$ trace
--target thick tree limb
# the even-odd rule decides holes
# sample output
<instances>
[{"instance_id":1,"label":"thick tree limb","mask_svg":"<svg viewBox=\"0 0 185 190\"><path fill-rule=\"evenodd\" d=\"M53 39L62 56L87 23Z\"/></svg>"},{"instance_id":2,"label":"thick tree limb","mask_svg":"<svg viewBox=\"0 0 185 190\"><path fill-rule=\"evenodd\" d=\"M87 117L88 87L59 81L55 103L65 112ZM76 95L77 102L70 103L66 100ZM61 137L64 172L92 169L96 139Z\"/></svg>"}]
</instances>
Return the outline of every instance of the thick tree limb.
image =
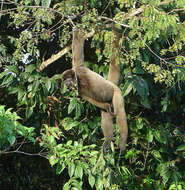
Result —
<instances>
[{"instance_id":1,"label":"thick tree limb","mask_svg":"<svg viewBox=\"0 0 185 190\"><path fill-rule=\"evenodd\" d=\"M39 71L41 71L49 65L64 55L72 49L72 44L66 47L56 54L52 56L50 57L52 58L46 59L48 60L42 62L38 70ZM145 6L140 8L139 8L134 11L133 12L126 15L125 20L131 19L133 17L143 12L148 5ZM164 1L158 4L158 6L164 5L170 3L174 1L175 0L168 0ZM95 32L91 32L86 34L85 39L86 39L93 36ZM101 17L105 19L105 18L108 19L105 17L100 16L99 18L101 19ZM116 22L114 20L110 19L110 21ZM125 26L129 27L126 25L125 25Z\"/></svg>"},{"instance_id":2,"label":"thick tree limb","mask_svg":"<svg viewBox=\"0 0 185 190\"><path fill-rule=\"evenodd\" d=\"M52 56L50 57L52 58L50 58L45 61L43 61L38 70L39 71L41 71L49 65L64 55L72 49L72 44L70 44L70 45L66 47L56 54ZM86 39L93 36L94 34L94 32L90 32L85 35L85 39Z\"/></svg>"},{"instance_id":3,"label":"thick tree limb","mask_svg":"<svg viewBox=\"0 0 185 190\"><path fill-rule=\"evenodd\" d=\"M43 61L38 70L39 71L41 71L49 65L64 55L69 51L71 50L72 46L72 44L66 47L56 54L51 56L50 58L45 61Z\"/></svg>"}]
</instances>

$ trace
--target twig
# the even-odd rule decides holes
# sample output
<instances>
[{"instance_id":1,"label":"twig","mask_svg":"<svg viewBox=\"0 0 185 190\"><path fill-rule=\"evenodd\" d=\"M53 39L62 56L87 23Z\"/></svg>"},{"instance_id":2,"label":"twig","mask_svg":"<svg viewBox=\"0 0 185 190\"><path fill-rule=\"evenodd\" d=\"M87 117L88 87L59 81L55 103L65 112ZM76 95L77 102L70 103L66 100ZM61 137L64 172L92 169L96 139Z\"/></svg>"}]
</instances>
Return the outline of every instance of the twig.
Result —
<instances>
[{"instance_id":1,"label":"twig","mask_svg":"<svg viewBox=\"0 0 185 190\"><path fill-rule=\"evenodd\" d=\"M46 149L43 149L39 152L34 154L21 151L18 150L6 152L7 151L3 151L0 153L5 154L9 154L16 153L23 154L29 156L40 156L46 158L46 154L47 156L48 152L42 152Z\"/></svg>"},{"instance_id":2,"label":"twig","mask_svg":"<svg viewBox=\"0 0 185 190\"><path fill-rule=\"evenodd\" d=\"M101 16L97 18L101 19L99 20L104 19L102 20L107 20L120 25L121 26L128 28L130 28L130 26L125 24L120 23L110 18L103 16Z\"/></svg>"},{"instance_id":3,"label":"twig","mask_svg":"<svg viewBox=\"0 0 185 190\"><path fill-rule=\"evenodd\" d=\"M175 65L177 67L181 68L185 70L185 68L182 66L175 64L169 63L171 62L165 61L167 60L161 57L157 54L145 43L146 46L152 54L156 56L159 60L164 62L165 63L171 65ZM168 66L169 65L167 65L167 66Z\"/></svg>"}]
</instances>

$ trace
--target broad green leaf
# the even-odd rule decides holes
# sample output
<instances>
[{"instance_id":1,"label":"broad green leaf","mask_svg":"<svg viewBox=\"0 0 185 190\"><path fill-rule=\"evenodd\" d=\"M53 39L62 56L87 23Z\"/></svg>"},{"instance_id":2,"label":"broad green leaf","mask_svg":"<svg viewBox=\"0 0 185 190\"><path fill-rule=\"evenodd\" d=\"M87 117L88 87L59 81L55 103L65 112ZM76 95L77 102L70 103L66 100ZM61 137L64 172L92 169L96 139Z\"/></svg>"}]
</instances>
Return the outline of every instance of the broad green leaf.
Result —
<instances>
[{"instance_id":1,"label":"broad green leaf","mask_svg":"<svg viewBox=\"0 0 185 190\"><path fill-rule=\"evenodd\" d=\"M68 173L71 178L74 174L75 170L75 164L73 162L69 162L68 165Z\"/></svg>"},{"instance_id":2,"label":"broad green leaf","mask_svg":"<svg viewBox=\"0 0 185 190\"><path fill-rule=\"evenodd\" d=\"M89 174L88 179L89 183L92 189L94 187L95 181L95 177L91 174Z\"/></svg>"},{"instance_id":3,"label":"broad green leaf","mask_svg":"<svg viewBox=\"0 0 185 190\"><path fill-rule=\"evenodd\" d=\"M80 181L79 183L79 180L73 179L72 182L72 186L73 186L72 190L82 190L82 182Z\"/></svg>"},{"instance_id":4,"label":"broad green leaf","mask_svg":"<svg viewBox=\"0 0 185 190\"><path fill-rule=\"evenodd\" d=\"M79 118L81 115L81 104L77 103L76 106L76 115L75 113L76 118Z\"/></svg>"},{"instance_id":5,"label":"broad green leaf","mask_svg":"<svg viewBox=\"0 0 185 190\"><path fill-rule=\"evenodd\" d=\"M51 1L52 0L42 0L42 6L45 7L50 7Z\"/></svg>"},{"instance_id":6,"label":"broad green leaf","mask_svg":"<svg viewBox=\"0 0 185 190\"><path fill-rule=\"evenodd\" d=\"M9 88L10 90L10 94L14 94L18 92L19 90L19 88L17 87L12 87L14 88Z\"/></svg>"},{"instance_id":7,"label":"broad green leaf","mask_svg":"<svg viewBox=\"0 0 185 190\"><path fill-rule=\"evenodd\" d=\"M56 174L60 174L66 167L67 166L63 163L64 164L58 164L56 168Z\"/></svg>"},{"instance_id":8,"label":"broad green leaf","mask_svg":"<svg viewBox=\"0 0 185 190\"><path fill-rule=\"evenodd\" d=\"M185 144L182 144L177 147L177 151L185 151Z\"/></svg>"},{"instance_id":9,"label":"broad green leaf","mask_svg":"<svg viewBox=\"0 0 185 190\"><path fill-rule=\"evenodd\" d=\"M33 82L32 89L33 92L37 92L39 88L40 82L41 81L37 80Z\"/></svg>"},{"instance_id":10,"label":"broad green leaf","mask_svg":"<svg viewBox=\"0 0 185 190\"><path fill-rule=\"evenodd\" d=\"M148 85L144 79L142 77L138 76L134 76L134 84L133 82L135 89L136 87L137 92L142 99L145 100L149 92Z\"/></svg>"},{"instance_id":11,"label":"broad green leaf","mask_svg":"<svg viewBox=\"0 0 185 190\"><path fill-rule=\"evenodd\" d=\"M68 141L67 141L66 145L69 146L71 146L73 142L74 141L70 140Z\"/></svg>"},{"instance_id":12,"label":"broad green leaf","mask_svg":"<svg viewBox=\"0 0 185 190\"><path fill-rule=\"evenodd\" d=\"M13 135L12 135L7 138L7 139L12 146L15 142L16 138L14 135Z\"/></svg>"},{"instance_id":13,"label":"broad green leaf","mask_svg":"<svg viewBox=\"0 0 185 190\"><path fill-rule=\"evenodd\" d=\"M51 83L50 79L47 79L46 82L46 84L45 84L48 91L49 92L51 87Z\"/></svg>"},{"instance_id":14,"label":"broad green leaf","mask_svg":"<svg viewBox=\"0 0 185 190\"><path fill-rule=\"evenodd\" d=\"M14 73L17 74L19 73L17 66L13 65L14 66L8 66L5 68L9 69L7 70Z\"/></svg>"},{"instance_id":15,"label":"broad green leaf","mask_svg":"<svg viewBox=\"0 0 185 190\"><path fill-rule=\"evenodd\" d=\"M155 150L153 150L152 153L156 159L161 159L161 155L159 151Z\"/></svg>"},{"instance_id":16,"label":"broad green leaf","mask_svg":"<svg viewBox=\"0 0 185 190\"><path fill-rule=\"evenodd\" d=\"M6 75L8 75L6 74L10 72L6 70L6 71L0 73L0 79L4 77Z\"/></svg>"},{"instance_id":17,"label":"broad green leaf","mask_svg":"<svg viewBox=\"0 0 185 190\"><path fill-rule=\"evenodd\" d=\"M58 162L58 157L57 159L54 155L49 158L49 161L52 167L54 165Z\"/></svg>"},{"instance_id":18,"label":"broad green leaf","mask_svg":"<svg viewBox=\"0 0 185 190\"><path fill-rule=\"evenodd\" d=\"M96 189L99 190L103 190L103 181L101 176L98 176L95 184L96 185Z\"/></svg>"},{"instance_id":19,"label":"broad green leaf","mask_svg":"<svg viewBox=\"0 0 185 190\"><path fill-rule=\"evenodd\" d=\"M143 122L142 118L138 118L136 121L136 126L138 129L142 129L143 127Z\"/></svg>"},{"instance_id":20,"label":"broad green leaf","mask_svg":"<svg viewBox=\"0 0 185 190\"><path fill-rule=\"evenodd\" d=\"M141 99L141 104L145 107L149 109L151 109L151 106L149 101L148 98L143 99L145 100Z\"/></svg>"},{"instance_id":21,"label":"broad green leaf","mask_svg":"<svg viewBox=\"0 0 185 190\"><path fill-rule=\"evenodd\" d=\"M13 74L11 73L9 73L4 79L2 83L2 85L6 85L11 82L14 78Z\"/></svg>"},{"instance_id":22,"label":"broad green leaf","mask_svg":"<svg viewBox=\"0 0 185 190\"><path fill-rule=\"evenodd\" d=\"M27 73L32 73L35 69L36 71L36 66L33 64L26 66L25 71Z\"/></svg>"},{"instance_id":23,"label":"broad green leaf","mask_svg":"<svg viewBox=\"0 0 185 190\"><path fill-rule=\"evenodd\" d=\"M133 87L133 82L129 80L126 80L126 82L124 86L122 91L123 93L123 97L127 96L131 91Z\"/></svg>"},{"instance_id":24,"label":"broad green leaf","mask_svg":"<svg viewBox=\"0 0 185 190\"><path fill-rule=\"evenodd\" d=\"M31 107L27 106L26 109L26 118L28 118L32 115L33 111L33 107Z\"/></svg>"},{"instance_id":25,"label":"broad green leaf","mask_svg":"<svg viewBox=\"0 0 185 190\"><path fill-rule=\"evenodd\" d=\"M164 144L168 141L167 140L165 134L165 130L164 132L161 128L161 130L156 130L158 129L154 130L154 133L153 133L157 141Z\"/></svg>"},{"instance_id":26,"label":"broad green leaf","mask_svg":"<svg viewBox=\"0 0 185 190\"><path fill-rule=\"evenodd\" d=\"M68 107L68 114L69 114L75 109L77 101L76 102L76 98L73 98L70 102L69 106Z\"/></svg>"},{"instance_id":27,"label":"broad green leaf","mask_svg":"<svg viewBox=\"0 0 185 190\"><path fill-rule=\"evenodd\" d=\"M67 130L67 131L71 129L79 124L79 122L75 121L74 122L68 123L65 125L65 130Z\"/></svg>"},{"instance_id":28,"label":"broad green leaf","mask_svg":"<svg viewBox=\"0 0 185 190\"><path fill-rule=\"evenodd\" d=\"M64 183L66 184L64 185L62 190L71 190L70 182L66 182L68 183Z\"/></svg>"},{"instance_id":29,"label":"broad green leaf","mask_svg":"<svg viewBox=\"0 0 185 190\"><path fill-rule=\"evenodd\" d=\"M89 159L90 164L95 165L97 161L97 158L95 157L93 157Z\"/></svg>"},{"instance_id":30,"label":"broad green leaf","mask_svg":"<svg viewBox=\"0 0 185 190\"><path fill-rule=\"evenodd\" d=\"M147 130L147 134L146 138L149 143L151 143L153 140L153 134L151 129L149 129Z\"/></svg>"},{"instance_id":31,"label":"broad green leaf","mask_svg":"<svg viewBox=\"0 0 185 190\"><path fill-rule=\"evenodd\" d=\"M19 102L22 102L23 97L26 95L26 91L22 90L23 89L19 89L18 94L18 98Z\"/></svg>"},{"instance_id":32,"label":"broad green leaf","mask_svg":"<svg viewBox=\"0 0 185 190\"><path fill-rule=\"evenodd\" d=\"M83 176L83 169L81 165L80 164L79 162L77 166L76 165L75 173L75 177L79 177L81 180Z\"/></svg>"},{"instance_id":33,"label":"broad green leaf","mask_svg":"<svg viewBox=\"0 0 185 190\"><path fill-rule=\"evenodd\" d=\"M55 145L56 142L54 137L50 135L50 137L49 135L47 139L49 144L53 144L54 143Z\"/></svg>"}]
</instances>

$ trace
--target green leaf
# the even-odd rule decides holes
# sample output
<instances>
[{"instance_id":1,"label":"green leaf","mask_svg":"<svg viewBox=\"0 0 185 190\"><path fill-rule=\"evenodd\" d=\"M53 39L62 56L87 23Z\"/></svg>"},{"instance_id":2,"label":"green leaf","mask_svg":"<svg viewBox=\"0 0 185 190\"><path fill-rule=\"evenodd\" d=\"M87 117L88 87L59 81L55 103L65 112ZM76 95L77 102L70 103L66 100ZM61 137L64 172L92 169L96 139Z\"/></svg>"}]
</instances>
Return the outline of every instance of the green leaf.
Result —
<instances>
[{"instance_id":1,"label":"green leaf","mask_svg":"<svg viewBox=\"0 0 185 190\"><path fill-rule=\"evenodd\" d=\"M58 162L58 157L57 159L54 155L49 158L49 161L52 167L54 165Z\"/></svg>"},{"instance_id":2,"label":"green leaf","mask_svg":"<svg viewBox=\"0 0 185 190\"><path fill-rule=\"evenodd\" d=\"M9 89L10 92L8 93L12 94L16 94L19 90L19 88L17 87L12 87L14 88L9 88Z\"/></svg>"},{"instance_id":3,"label":"green leaf","mask_svg":"<svg viewBox=\"0 0 185 190\"><path fill-rule=\"evenodd\" d=\"M165 135L165 131L161 130L163 129L159 130L156 129L154 132L154 135L157 141L164 144L168 141L167 140Z\"/></svg>"},{"instance_id":4,"label":"green leaf","mask_svg":"<svg viewBox=\"0 0 185 190\"><path fill-rule=\"evenodd\" d=\"M92 189L94 187L95 181L95 177L91 174L89 174L88 180L91 187Z\"/></svg>"},{"instance_id":5,"label":"green leaf","mask_svg":"<svg viewBox=\"0 0 185 190\"><path fill-rule=\"evenodd\" d=\"M1 72L0 75L0 80L2 78L6 75L8 75L6 74L10 72L8 71L3 71L5 72Z\"/></svg>"},{"instance_id":6,"label":"green leaf","mask_svg":"<svg viewBox=\"0 0 185 190\"><path fill-rule=\"evenodd\" d=\"M56 174L60 174L66 167L66 165L64 164L58 164L56 170Z\"/></svg>"},{"instance_id":7,"label":"green leaf","mask_svg":"<svg viewBox=\"0 0 185 190\"><path fill-rule=\"evenodd\" d=\"M143 127L143 122L142 118L138 118L136 121L136 125L137 129L142 129Z\"/></svg>"},{"instance_id":8,"label":"green leaf","mask_svg":"<svg viewBox=\"0 0 185 190\"><path fill-rule=\"evenodd\" d=\"M74 99L70 100L70 103L68 107L68 114L70 114L75 108L77 103L76 98L72 98Z\"/></svg>"},{"instance_id":9,"label":"green leaf","mask_svg":"<svg viewBox=\"0 0 185 190\"><path fill-rule=\"evenodd\" d=\"M30 118L31 114L32 116L33 111L33 107L27 106L26 109L26 118Z\"/></svg>"},{"instance_id":10,"label":"green leaf","mask_svg":"<svg viewBox=\"0 0 185 190\"><path fill-rule=\"evenodd\" d=\"M13 135L12 135L7 138L7 139L12 146L15 142L16 138L14 135Z\"/></svg>"},{"instance_id":11,"label":"green leaf","mask_svg":"<svg viewBox=\"0 0 185 190\"><path fill-rule=\"evenodd\" d=\"M142 99L141 102L141 104L145 107L149 109L151 109L151 106L149 101L148 98L143 99L145 100Z\"/></svg>"},{"instance_id":12,"label":"green leaf","mask_svg":"<svg viewBox=\"0 0 185 190\"><path fill-rule=\"evenodd\" d=\"M64 183L66 184L64 185L62 190L71 190L70 182L66 182L68 183Z\"/></svg>"},{"instance_id":13,"label":"green leaf","mask_svg":"<svg viewBox=\"0 0 185 190\"><path fill-rule=\"evenodd\" d=\"M40 82L41 81L37 80L33 82L32 89L33 92L37 92L39 88Z\"/></svg>"},{"instance_id":14,"label":"green leaf","mask_svg":"<svg viewBox=\"0 0 185 190\"><path fill-rule=\"evenodd\" d=\"M97 161L97 158L95 157L93 157L89 159L90 164L95 165Z\"/></svg>"},{"instance_id":15,"label":"green leaf","mask_svg":"<svg viewBox=\"0 0 185 190\"><path fill-rule=\"evenodd\" d=\"M74 174L75 168L75 164L73 162L69 162L71 163L68 163L68 173L71 178Z\"/></svg>"},{"instance_id":16,"label":"green leaf","mask_svg":"<svg viewBox=\"0 0 185 190\"><path fill-rule=\"evenodd\" d=\"M123 97L127 96L131 91L133 87L133 82L129 80L126 80L126 82L124 86L122 91L123 93Z\"/></svg>"},{"instance_id":17,"label":"green leaf","mask_svg":"<svg viewBox=\"0 0 185 190\"><path fill-rule=\"evenodd\" d=\"M72 190L82 190L82 182L81 181L79 182L78 180L74 179L72 181L72 186L73 186Z\"/></svg>"},{"instance_id":18,"label":"green leaf","mask_svg":"<svg viewBox=\"0 0 185 190\"><path fill-rule=\"evenodd\" d=\"M182 144L177 147L177 151L185 151L185 144Z\"/></svg>"},{"instance_id":19,"label":"green leaf","mask_svg":"<svg viewBox=\"0 0 185 190\"><path fill-rule=\"evenodd\" d=\"M153 150L152 153L156 159L161 159L161 155L159 151L155 150Z\"/></svg>"},{"instance_id":20,"label":"green leaf","mask_svg":"<svg viewBox=\"0 0 185 190\"><path fill-rule=\"evenodd\" d=\"M66 145L69 146L71 146L73 142L74 141L70 140L68 141L67 141Z\"/></svg>"},{"instance_id":21,"label":"green leaf","mask_svg":"<svg viewBox=\"0 0 185 190\"><path fill-rule=\"evenodd\" d=\"M49 135L47 139L49 144L55 144L56 143L55 139L51 134L50 137Z\"/></svg>"},{"instance_id":22,"label":"green leaf","mask_svg":"<svg viewBox=\"0 0 185 190\"><path fill-rule=\"evenodd\" d=\"M80 166L80 162L76 167L75 172L75 177L79 177L81 180L83 176L83 169L81 165Z\"/></svg>"},{"instance_id":23,"label":"green leaf","mask_svg":"<svg viewBox=\"0 0 185 190\"><path fill-rule=\"evenodd\" d=\"M26 96L26 92L24 90L20 89L19 88L18 94L18 98L19 102L22 102L22 99L25 94Z\"/></svg>"},{"instance_id":24,"label":"green leaf","mask_svg":"<svg viewBox=\"0 0 185 190\"><path fill-rule=\"evenodd\" d=\"M46 84L45 84L48 91L49 93L51 86L51 82L49 78L46 82Z\"/></svg>"},{"instance_id":25,"label":"green leaf","mask_svg":"<svg viewBox=\"0 0 185 190\"><path fill-rule=\"evenodd\" d=\"M52 0L42 0L42 6L45 7L50 7L51 1Z\"/></svg>"},{"instance_id":26,"label":"green leaf","mask_svg":"<svg viewBox=\"0 0 185 190\"><path fill-rule=\"evenodd\" d=\"M9 72L14 72L12 73L18 74L19 72L17 66L13 65L14 66L9 66L5 67L7 68Z\"/></svg>"},{"instance_id":27,"label":"green leaf","mask_svg":"<svg viewBox=\"0 0 185 190\"><path fill-rule=\"evenodd\" d=\"M78 126L79 122L75 121L74 122L68 123L65 125L65 130L67 130L67 131L71 129L76 126Z\"/></svg>"},{"instance_id":28,"label":"green leaf","mask_svg":"<svg viewBox=\"0 0 185 190\"><path fill-rule=\"evenodd\" d=\"M101 176L98 176L97 181L96 179L96 183L95 186L96 184L96 189L99 190L103 190L103 182Z\"/></svg>"},{"instance_id":29,"label":"green leaf","mask_svg":"<svg viewBox=\"0 0 185 190\"><path fill-rule=\"evenodd\" d=\"M1 85L6 85L11 82L14 78L14 77L12 73L9 73L4 79Z\"/></svg>"},{"instance_id":30,"label":"green leaf","mask_svg":"<svg viewBox=\"0 0 185 190\"><path fill-rule=\"evenodd\" d=\"M133 82L135 89L136 87L137 92L142 99L145 100L149 92L148 85L147 83L142 77L138 76L134 76L133 78L134 80L134 84Z\"/></svg>"},{"instance_id":31,"label":"green leaf","mask_svg":"<svg viewBox=\"0 0 185 190\"><path fill-rule=\"evenodd\" d=\"M146 138L149 143L151 143L153 140L153 134L151 129L148 129Z\"/></svg>"},{"instance_id":32,"label":"green leaf","mask_svg":"<svg viewBox=\"0 0 185 190\"><path fill-rule=\"evenodd\" d=\"M26 66L25 71L27 73L32 73L35 69L36 71L36 66L33 64Z\"/></svg>"}]
</instances>

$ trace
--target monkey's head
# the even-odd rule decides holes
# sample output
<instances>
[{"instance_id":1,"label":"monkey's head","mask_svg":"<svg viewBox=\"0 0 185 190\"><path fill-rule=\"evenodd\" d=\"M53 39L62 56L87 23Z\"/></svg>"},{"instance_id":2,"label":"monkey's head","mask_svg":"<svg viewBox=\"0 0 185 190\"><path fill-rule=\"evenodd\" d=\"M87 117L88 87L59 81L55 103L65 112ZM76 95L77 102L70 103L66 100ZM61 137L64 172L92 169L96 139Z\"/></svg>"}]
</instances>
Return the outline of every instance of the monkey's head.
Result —
<instances>
[{"instance_id":1,"label":"monkey's head","mask_svg":"<svg viewBox=\"0 0 185 190\"><path fill-rule=\"evenodd\" d=\"M75 88L76 90L77 81L76 83L75 73L72 69L68 69L70 70L67 70L62 73L62 78L61 76L62 80L68 89L72 89Z\"/></svg>"}]
</instances>

